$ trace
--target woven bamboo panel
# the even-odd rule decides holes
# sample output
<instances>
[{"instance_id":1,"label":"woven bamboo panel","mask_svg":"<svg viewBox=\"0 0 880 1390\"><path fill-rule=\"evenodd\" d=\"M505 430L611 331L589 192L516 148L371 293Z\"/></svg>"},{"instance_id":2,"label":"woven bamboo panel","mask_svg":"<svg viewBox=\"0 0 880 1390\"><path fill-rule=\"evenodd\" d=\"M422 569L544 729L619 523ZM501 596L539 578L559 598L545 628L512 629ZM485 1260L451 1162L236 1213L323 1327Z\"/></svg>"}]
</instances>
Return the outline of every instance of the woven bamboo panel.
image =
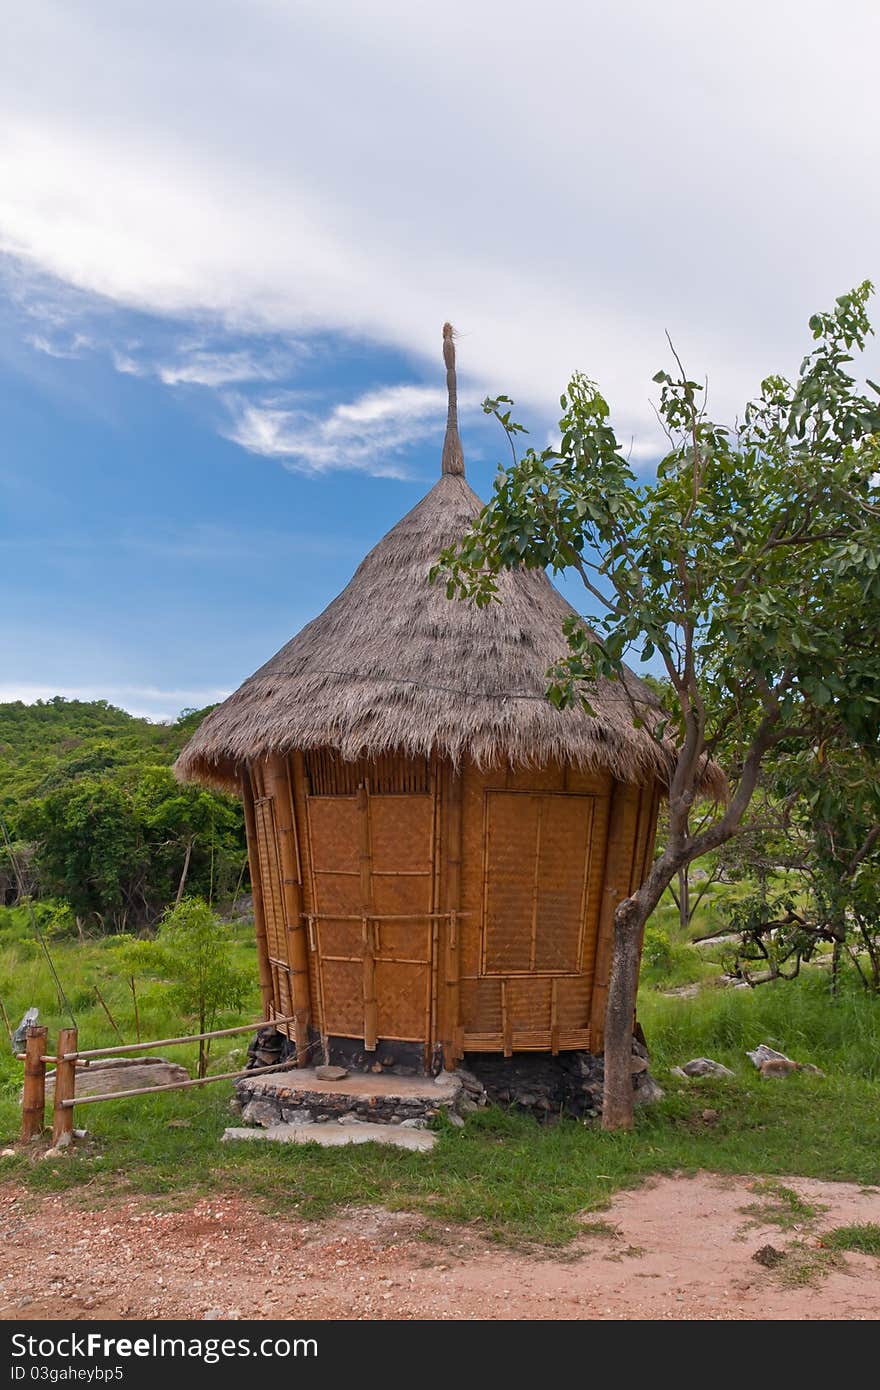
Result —
<instances>
[{"instance_id":1,"label":"woven bamboo panel","mask_svg":"<svg viewBox=\"0 0 880 1390\"><path fill-rule=\"evenodd\" d=\"M283 906L280 869L278 861L273 803L271 798L262 798L254 803L255 820L268 949L270 958L287 961L286 927Z\"/></svg>"},{"instance_id":2,"label":"woven bamboo panel","mask_svg":"<svg viewBox=\"0 0 880 1390\"><path fill-rule=\"evenodd\" d=\"M322 916L335 915L342 916L361 915L363 911L359 875L324 873L315 873L316 912Z\"/></svg>"},{"instance_id":3,"label":"woven bamboo panel","mask_svg":"<svg viewBox=\"0 0 880 1390\"><path fill-rule=\"evenodd\" d=\"M358 808L354 799L339 797L313 797L308 799L308 812L312 867L314 874L338 871L358 873L360 862L360 833Z\"/></svg>"},{"instance_id":4,"label":"woven bamboo panel","mask_svg":"<svg viewBox=\"0 0 880 1390\"><path fill-rule=\"evenodd\" d=\"M486 819L484 861L484 928L483 973L502 974L530 970L536 883L536 856L541 798L516 793L488 792L486 796Z\"/></svg>"},{"instance_id":5,"label":"woven bamboo panel","mask_svg":"<svg viewBox=\"0 0 880 1390\"><path fill-rule=\"evenodd\" d=\"M515 977L507 982L506 995L511 1024L515 1041L520 1033L544 1030L547 1035L549 1046L549 1032L551 1024L551 991L552 983L549 978L529 978Z\"/></svg>"},{"instance_id":6,"label":"woven bamboo panel","mask_svg":"<svg viewBox=\"0 0 880 1390\"><path fill-rule=\"evenodd\" d=\"M322 916L312 924L312 937L322 956L338 956L361 957L363 952L363 929L361 921L352 922Z\"/></svg>"},{"instance_id":7,"label":"woven bamboo panel","mask_svg":"<svg viewBox=\"0 0 880 1390\"><path fill-rule=\"evenodd\" d=\"M460 986L461 1012L461 1022L466 1032L500 1032L502 1019L501 1000L501 981L497 978L462 978Z\"/></svg>"},{"instance_id":8,"label":"woven bamboo panel","mask_svg":"<svg viewBox=\"0 0 880 1390\"><path fill-rule=\"evenodd\" d=\"M389 873L432 873L433 802L429 796L371 796L369 805L372 870L374 874Z\"/></svg>"},{"instance_id":9,"label":"woven bamboo panel","mask_svg":"<svg viewBox=\"0 0 880 1390\"><path fill-rule=\"evenodd\" d=\"M364 1037L364 976L362 963L333 960L323 958L321 964L321 973L324 1007L323 1028L325 1032L342 1036Z\"/></svg>"},{"instance_id":10,"label":"woven bamboo panel","mask_svg":"<svg viewBox=\"0 0 880 1390\"><path fill-rule=\"evenodd\" d=\"M376 990L378 1005L378 1032L380 1037L419 1041L425 1040L428 1020L428 973L424 965L392 964L377 958L375 969ZM424 953L425 937L423 932L421 948Z\"/></svg>"},{"instance_id":11,"label":"woven bamboo panel","mask_svg":"<svg viewBox=\"0 0 880 1390\"><path fill-rule=\"evenodd\" d=\"M562 795L541 797L541 830L537 855L536 936L533 967L538 970L573 971L579 968L581 935L586 909L586 884L590 863L594 803L592 797Z\"/></svg>"},{"instance_id":12,"label":"woven bamboo panel","mask_svg":"<svg viewBox=\"0 0 880 1390\"><path fill-rule=\"evenodd\" d=\"M556 981L558 1025L561 1031L568 1031L587 1028L589 1023L590 1005L592 993L592 985L590 979L582 975L573 977L559 977Z\"/></svg>"},{"instance_id":13,"label":"woven bamboo panel","mask_svg":"<svg viewBox=\"0 0 880 1390\"><path fill-rule=\"evenodd\" d=\"M592 836L594 798L572 794L535 794L489 791L486 796L483 972L490 974L551 971L570 972L579 969L583 926L587 908L586 894Z\"/></svg>"}]
</instances>

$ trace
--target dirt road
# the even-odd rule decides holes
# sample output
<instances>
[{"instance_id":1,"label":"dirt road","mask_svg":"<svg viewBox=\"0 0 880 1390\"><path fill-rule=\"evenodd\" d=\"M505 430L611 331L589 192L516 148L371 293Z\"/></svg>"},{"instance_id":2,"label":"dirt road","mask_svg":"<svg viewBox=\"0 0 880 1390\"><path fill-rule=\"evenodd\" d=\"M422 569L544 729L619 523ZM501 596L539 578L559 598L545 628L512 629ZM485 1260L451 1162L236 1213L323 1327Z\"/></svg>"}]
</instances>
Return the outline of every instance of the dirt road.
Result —
<instances>
[{"instance_id":1,"label":"dirt road","mask_svg":"<svg viewBox=\"0 0 880 1390\"><path fill-rule=\"evenodd\" d=\"M239 1196L199 1202L184 1210L162 1211L140 1199L97 1211L78 1206L71 1196L36 1196L10 1184L0 1188L0 1319L248 1318L447 1319L873 1319L880 1316L880 1261L860 1253L831 1257L821 1248L821 1231L852 1222L880 1222L880 1190L800 1179L781 1180L808 1203L824 1210L784 1228L744 1209L771 1201L748 1180L703 1175L661 1179L619 1195L605 1212L584 1215L584 1233L567 1249L550 1253L501 1249L466 1229L428 1227L420 1217L365 1208L321 1223L271 1219ZM767 1244L789 1254L779 1268L765 1268L752 1257Z\"/></svg>"}]
</instances>

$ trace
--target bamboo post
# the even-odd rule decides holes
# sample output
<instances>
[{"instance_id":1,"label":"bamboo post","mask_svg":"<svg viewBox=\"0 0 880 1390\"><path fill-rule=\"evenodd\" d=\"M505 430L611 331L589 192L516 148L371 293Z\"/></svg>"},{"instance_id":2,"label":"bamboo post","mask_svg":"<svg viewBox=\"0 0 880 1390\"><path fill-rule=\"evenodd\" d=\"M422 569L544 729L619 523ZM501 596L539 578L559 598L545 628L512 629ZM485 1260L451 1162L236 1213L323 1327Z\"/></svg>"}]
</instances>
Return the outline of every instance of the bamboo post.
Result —
<instances>
[{"instance_id":1,"label":"bamboo post","mask_svg":"<svg viewBox=\"0 0 880 1390\"><path fill-rule=\"evenodd\" d=\"M446 782L446 833L445 856L446 863L445 906L448 913L446 944L446 1009L445 1034L449 1041L450 1051L449 1063L459 1059L458 1040L460 1021L460 997L461 953L458 917L461 909L462 823L462 773L450 768Z\"/></svg>"},{"instance_id":2,"label":"bamboo post","mask_svg":"<svg viewBox=\"0 0 880 1390\"><path fill-rule=\"evenodd\" d=\"M48 1030L46 1026L32 1025L27 1028L22 1108L21 1139L23 1143L39 1137L44 1129L46 1057Z\"/></svg>"},{"instance_id":3,"label":"bamboo post","mask_svg":"<svg viewBox=\"0 0 880 1390\"><path fill-rule=\"evenodd\" d=\"M262 1009L264 1017L269 1018L274 1008L274 993L271 969L269 962L255 817L253 792L249 772L243 771L241 781L254 913L254 920Z\"/></svg>"},{"instance_id":4,"label":"bamboo post","mask_svg":"<svg viewBox=\"0 0 880 1390\"><path fill-rule=\"evenodd\" d=\"M271 759L267 767L267 793L273 797L284 912L287 938L297 1060L298 1067L306 1066L309 1060L311 1013L307 927L303 914L303 900L290 774L287 759L276 756Z\"/></svg>"},{"instance_id":5,"label":"bamboo post","mask_svg":"<svg viewBox=\"0 0 880 1390\"><path fill-rule=\"evenodd\" d=\"M73 1107L63 1105L65 1101L72 1101L75 1096L76 1074L76 1058L69 1055L77 1050L77 1029L73 1027L59 1030L57 1052L58 1060L56 1066L54 1096L53 1127L52 1143L56 1146L66 1135L70 1141L73 1131Z\"/></svg>"},{"instance_id":6,"label":"bamboo post","mask_svg":"<svg viewBox=\"0 0 880 1390\"><path fill-rule=\"evenodd\" d=\"M360 785L357 795L357 803L360 816L361 840L359 861L360 867L360 887L363 916L362 926L363 956L364 1043L366 1051L375 1051L377 1045L378 1021L378 1009L375 986L375 944L370 916L372 905L372 865L368 793L365 785Z\"/></svg>"}]
</instances>

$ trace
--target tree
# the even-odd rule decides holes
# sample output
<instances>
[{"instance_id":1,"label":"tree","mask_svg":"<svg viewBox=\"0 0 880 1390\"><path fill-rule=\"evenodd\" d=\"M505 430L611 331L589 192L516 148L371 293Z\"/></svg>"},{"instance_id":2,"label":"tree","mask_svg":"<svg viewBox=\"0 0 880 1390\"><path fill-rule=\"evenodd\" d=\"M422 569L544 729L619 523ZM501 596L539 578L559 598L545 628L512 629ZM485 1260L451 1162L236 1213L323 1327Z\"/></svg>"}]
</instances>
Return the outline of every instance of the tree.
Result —
<instances>
[{"instance_id":1,"label":"tree","mask_svg":"<svg viewBox=\"0 0 880 1390\"><path fill-rule=\"evenodd\" d=\"M730 913L728 927L740 935L732 969L752 985L798 975L802 962L812 960L823 943L831 944L831 990L838 992L841 963L847 956L866 990L880 994L880 771L877 756L859 748L821 746L773 758L766 777L786 846L780 854L781 834L772 835L768 844L753 842L742 866L755 882L754 888Z\"/></svg>"},{"instance_id":2,"label":"tree","mask_svg":"<svg viewBox=\"0 0 880 1390\"><path fill-rule=\"evenodd\" d=\"M846 369L871 330L866 307L873 286L866 282L809 321L815 345L793 381L769 376L735 430L709 420L699 384L689 378L673 349L676 374L658 372L659 413L669 444L652 481L636 478L610 424L608 405L593 382L577 373L563 396L560 447L516 454L516 438L524 429L513 421L508 396L483 402L506 430L514 461L496 478L492 498L462 541L444 552L433 573L445 581L447 595L485 604L496 600L495 575L518 566L571 570L578 575L596 611L565 623L566 653L550 676L548 695L560 708L579 700L589 709L589 685L601 676L621 683L635 722L664 744L668 758L668 816L659 855L639 888L616 907L605 1047L605 1128L633 1125L630 1050L641 939L646 921L680 868L723 844L740 830L767 753L778 745L813 747L822 739L870 743L880 728L880 676L876 640L880 617L880 387L867 383L868 396ZM655 711L633 699L624 677L624 659L630 651L661 666L670 693ZM734 750L729 765L730 796L697 828L694 823L705 769L722 747Z\"/></svg>"},{"instance_id":3,"label":"tree","mask_svg":"<svg viewBox=\"0 0 880 1390\"><path fill-rule=\"evenodd\" d=\"M232 963L232 935L229 926L216 916L202 898L188 897L164 915L154 942L138 942L124 958L124 970L127 975L135 965L148 969L170 981L172 999L182 1015L195 1022L199 1033L213 1031L222 1012L239 1010L244 1003L250 983L248 975ZM211 1039L199 1042L198 1077L207 1075Z\"/></svg>"}]
</instances>

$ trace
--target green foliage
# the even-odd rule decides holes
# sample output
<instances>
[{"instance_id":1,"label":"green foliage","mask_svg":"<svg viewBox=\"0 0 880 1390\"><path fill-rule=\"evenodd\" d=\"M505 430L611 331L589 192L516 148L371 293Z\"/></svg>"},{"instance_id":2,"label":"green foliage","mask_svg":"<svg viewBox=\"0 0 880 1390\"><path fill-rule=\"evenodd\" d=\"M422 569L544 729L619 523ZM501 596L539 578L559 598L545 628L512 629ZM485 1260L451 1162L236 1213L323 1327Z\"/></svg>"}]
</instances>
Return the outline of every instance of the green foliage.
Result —
<instances>
[{"instance_id":1,"label":"green foliage","mask_svg":"<svg viewBox=\"0 0 880 1390\"><path fill-rule=\"evenodd\" d=\"M197 786L178 784L169 766L207 711L186 711L175 724L161 725L138 719L105 703L58 700L0 705L0 809L9 827L19 865L26 864L29 891L66 900L78 918L118 929L152 923L176 893L185 866L187 888L208 897L221 898L231 892L245 867L243 815L238 801ZM6 865L6 882L13 881Z\"/></svg>"},{"instance_id":2,"label":"green foliage","mask_svg":"<svg viewBox=\"0 0 880 1390\"><path fill-rule=\"evenodd\" d=\"M229 926L216 916L202 898L188 897L164 915L154 941L137 941L124 953L121 963L124 972L134 974L145 971L168 980L171 1000L177 1013L197 1024L198 1033L214 1031L222 1014L237 1011L242 1007L250 982L249 977L232 963L233 938ZM211 1042L204 1039L199 1046L199 1077L206 1074Z\"/></svg>"},{"instance_id":3,"label":"green foliage","mask_svg":"<svg viewBox=\"0 0 880 1390\"><path fill-rule=\"evenodd\" d=\"M862 392L845 368L871 331L866 305L872 288L867 282L809 321L817 346L804 360L796 382L769 376L736 433L707 419L697 382L660 371L660 415L671 444L652 481L641 483L632 470L610 424L610 409L593 381L576 374L562 398L561 447L528 451L498 475L491 500L463 542L446 550L433 574L445 580L448 595L485 604L495 599L497 573L512 567L574 569L596 606L587 622L571 619L564 628L569 652L553 674L547 695L560 706L580 700L589 707L589 684L602 677L623 682L624 660L631 651L646 661L659 657L668 683L662 715L632 701L633 719L658 738L674 733L679 751L671 781L670 834L687 859L728 839L751 793L762 755L778 741L846 738L869 745L880 733L880 680L874 635L880 627L880 401ZM688 835L702 760L721 748L732 750L730 772L744 792L707 832ZM484 408L499 418L514 446L509 413L489 399Z\"/></svg>"},{"instance_id":4,"label":"green foliage","mask_svg":"<svg viewBox=\"0 0 880 1390\"><path fill-rule=\"evenodd\" d=\"M673 945L668 933L661 927L649 924L645 931L642 955L645 962L657 970L670 970L673 960Z\"/></svg>"}]
</instances>

